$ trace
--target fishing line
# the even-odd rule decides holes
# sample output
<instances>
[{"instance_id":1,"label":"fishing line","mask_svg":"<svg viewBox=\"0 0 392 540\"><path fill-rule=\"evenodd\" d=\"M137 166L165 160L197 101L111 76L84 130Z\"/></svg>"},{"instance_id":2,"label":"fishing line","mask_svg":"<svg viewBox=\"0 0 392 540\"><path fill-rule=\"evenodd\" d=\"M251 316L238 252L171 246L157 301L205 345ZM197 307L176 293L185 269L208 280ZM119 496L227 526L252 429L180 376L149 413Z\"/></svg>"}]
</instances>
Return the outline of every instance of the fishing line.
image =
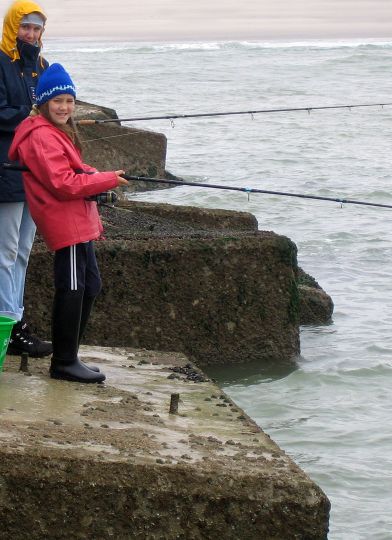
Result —
<instances>
[{"instance_id":1,"label":"fishing line","mask_svg":"<svg viewBox=\"0 0 392 540\"><path fill-rule=\"evenodd\" d=\"M382 107L392 105L392 103L373 103L369 104L334 105L330 106L314 106L308 107L286 108L262 109L255 110L233 111L223 112L201 113L179 114L175 114L159 116L154 116L108 119L83 119L76 122L79 125L103 124L117 122L131 122L157 120L170 120L172 123L172 127L174 127L173 119L180 119L214 117L241 115L249 115L252 117L257 114L272 113L276 113L304 111L309 112L318 110L347 109L373 107Z\"/></svg>"}]
</instances>

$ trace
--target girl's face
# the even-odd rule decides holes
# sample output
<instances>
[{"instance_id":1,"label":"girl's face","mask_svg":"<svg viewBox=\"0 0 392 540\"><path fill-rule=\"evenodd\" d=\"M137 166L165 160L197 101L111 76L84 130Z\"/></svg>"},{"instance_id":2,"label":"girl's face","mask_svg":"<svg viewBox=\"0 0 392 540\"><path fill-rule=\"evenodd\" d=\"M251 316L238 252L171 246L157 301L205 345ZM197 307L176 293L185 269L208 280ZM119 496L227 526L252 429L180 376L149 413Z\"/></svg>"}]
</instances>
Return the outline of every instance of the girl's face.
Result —
<instances>
[{"instance_id":1,"label":"girl's face","mask_svg":"<svg viewBox=\"0 0 392 540\"><path fill-rule=\"evenodd\" d=\"M65 125L73 113L75 109L75 100L73 96L69 94L60 94L48 101L48 109L50 120L55 124L61 125Z\"/></svg>"}]
</instances>

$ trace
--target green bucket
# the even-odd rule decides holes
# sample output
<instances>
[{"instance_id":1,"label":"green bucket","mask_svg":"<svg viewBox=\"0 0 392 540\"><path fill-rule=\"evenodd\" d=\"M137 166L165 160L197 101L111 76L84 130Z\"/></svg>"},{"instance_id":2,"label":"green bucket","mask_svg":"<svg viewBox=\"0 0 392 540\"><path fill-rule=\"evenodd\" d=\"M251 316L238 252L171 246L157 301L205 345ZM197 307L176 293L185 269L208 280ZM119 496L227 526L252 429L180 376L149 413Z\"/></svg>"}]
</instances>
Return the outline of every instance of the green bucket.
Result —
<instances>
[{"instance_id":1,"label":"green bucket","mask_svg":"<svg viewBox=\"0 0 392 540\"><path fill-rule=\"evenodd\" d=\"M13 326L17 321L8 317L0 316L0 372L2 371L3 365L7 350L9 341Z\"/></svg>"}]
</instances>

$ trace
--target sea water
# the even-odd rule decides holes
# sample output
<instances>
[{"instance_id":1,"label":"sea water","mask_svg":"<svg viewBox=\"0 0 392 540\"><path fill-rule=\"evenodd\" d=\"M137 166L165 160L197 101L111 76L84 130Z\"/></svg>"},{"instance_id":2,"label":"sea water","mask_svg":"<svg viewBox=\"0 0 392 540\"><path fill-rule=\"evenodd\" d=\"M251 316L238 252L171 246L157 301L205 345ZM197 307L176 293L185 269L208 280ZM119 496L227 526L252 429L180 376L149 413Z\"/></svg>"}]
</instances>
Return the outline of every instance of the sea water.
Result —
<instances>
[{"instance_id":1,"label":"sea water","mask_svg":"<svg viewBox=\"0 0 392 540\"><path fill-rule=\"evenodd\" d=\"M138 199L252 212L258 218L259 228L288 236L297 244L299 265L314 277L332 297L335 305L332 325L304 327L301 332L301 356L295 364L266 370L253 365L215 370L215 376L230 395L323 489L331 501L330 540L392 540L391 496L392 492L392 238L392 210L268 195L247 194L187 187L138 195ZM77 85L80 99L115 108L120 117L199 113L392 102L392 41L365 40L360 41L312 42L236 42L136 43L77 41L47 41L45 53L50 62L60 61L69 69ZM132 125L165 133L168 140L167 169L184 179L222 184L392 204L392 106L378 107L275 113L165 121L136 122Z\"/></svg>"}]
</instances>

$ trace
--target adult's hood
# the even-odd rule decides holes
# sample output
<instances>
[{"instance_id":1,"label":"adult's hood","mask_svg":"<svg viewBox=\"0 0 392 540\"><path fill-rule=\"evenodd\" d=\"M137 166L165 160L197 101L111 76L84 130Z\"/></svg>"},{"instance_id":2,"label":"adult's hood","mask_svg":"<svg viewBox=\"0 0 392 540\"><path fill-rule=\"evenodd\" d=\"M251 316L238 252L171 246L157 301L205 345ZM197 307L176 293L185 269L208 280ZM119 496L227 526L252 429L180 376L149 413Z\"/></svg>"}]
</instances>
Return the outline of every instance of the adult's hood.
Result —
<instances>
[{"instance_id":1,"label":"adult's hood","mask_svg":"<svg viewBox=\"0 0 392 540\"><path fill-rule=\"evenodd\" d=\"M2 40L0 45L0 49L13 60L18 60L20 57L17 47L17 36L21 20L24 16L34 12L41 14L45 22L47 18L41 7L33 1L27 0L18 0L12 4L4 18ZM41 40L39 45L42 46Z\"/></svg>"}]
</instances>

